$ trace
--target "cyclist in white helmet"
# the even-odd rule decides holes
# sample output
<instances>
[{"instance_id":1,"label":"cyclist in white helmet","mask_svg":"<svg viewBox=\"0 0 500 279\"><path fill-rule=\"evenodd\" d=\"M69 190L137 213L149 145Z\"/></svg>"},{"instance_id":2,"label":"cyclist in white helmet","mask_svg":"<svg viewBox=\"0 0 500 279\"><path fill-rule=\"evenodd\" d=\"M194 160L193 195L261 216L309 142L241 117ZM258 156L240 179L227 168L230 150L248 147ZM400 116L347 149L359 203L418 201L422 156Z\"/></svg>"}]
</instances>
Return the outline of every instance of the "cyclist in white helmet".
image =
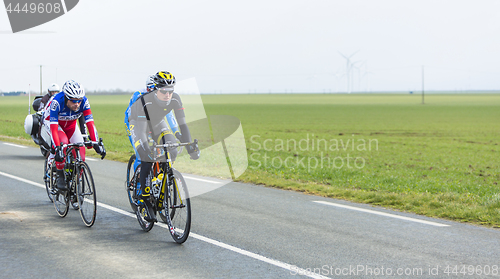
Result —
<instances>
[{"instance_id":1,"label":"cyclist in white helmet","mask_svg":"<svg viewBox=\"0 0 500 279\"><path fill-rule=\"evenodd\" d=\"M42 154L45 157L48 152L50 148L50 142L46 143L41 136L41 126L43 126L43 112L45 106L55 94L59 92L59 87L55 82L48 87L48 93L43 96L36 96L32 104L33 109L35 110L35 114L26 116L28 117L25 120L25 129L26 133L30 135L35 143L40 146Z\"/></svg>"},{"instance_id":2,"label":"cyclist in white helmet","mask_svg":"<svg viewBox=\"0 0 500 279\"><path fill-rule=\"evenodd\" d=\"M36 96L32 104L32 106L36 112L42 112L45 106L49 101L50 98L61 91L59 87L55 82L48 87L48 92L46 95L42 96Z\"/></svg>"},{"instance_id":3,"label":"cyclist in white helmet","mask_svg":"<svg viewBox=\"0 0 500 279\"><path fill-rule=\"evenodd\" d=\"M58 177L56 186L61 190L67 190L67 186L64 180L63 168L65 161L64 150L60 147L64 144L73 143L83 143L84 141L80 130L77 126L77 119L83 115L90 139L95 142L98 138L98 134L96 129L91 111L89 102L85 95L83 87L77 82L70 80L63 85L62 92L55 95L47 106L44 111L44 125L42 128L42 136L45 141L52 143L52 151L49 156L49 160L55 159ZM105 151L103 146L96 144L93 147L98 154L105 155ZM80 154L82 159L85 160L85 149L81 147Z\"/></svg>"},{"instance_id":4,"label":"cyclist in white helmet","mask_svg":"<svg viewBox=\"0 0 500 279\"><path fill-rule=\"evenodd\" d=\"M42 111L45 106L48 102L51 97L60 92L60 88L58 84L56 83L52 83L48 88L48 93L42 97L38 111Z\"/></svg>"}]
</instances>

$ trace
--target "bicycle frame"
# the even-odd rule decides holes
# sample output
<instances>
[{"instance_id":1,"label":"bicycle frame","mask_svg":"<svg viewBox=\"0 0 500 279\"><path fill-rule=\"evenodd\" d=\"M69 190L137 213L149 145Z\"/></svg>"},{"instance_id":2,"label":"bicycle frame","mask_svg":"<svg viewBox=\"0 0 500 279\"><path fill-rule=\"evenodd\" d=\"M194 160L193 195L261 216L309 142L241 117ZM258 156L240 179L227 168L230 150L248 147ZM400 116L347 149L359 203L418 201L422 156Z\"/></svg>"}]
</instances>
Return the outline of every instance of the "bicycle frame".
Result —
<instances>
[{"instance_id":1,"label":"bicycle frame","mask_svg":"<svg viewBox=\"0 0 500 279\"><path fill-rule=\"evenodd\" d=\"M66 165L70 164L74 164L81 161L80 149L80 145L72 144L70 146L69 144L66 150L65 163L65 168L66 170ZM73 154L73 156L70 155ZM71 160L74 159L74 161Z\"/></svg>"},{"instance_id":2,"label":"bicycle frame","mask_svg":"<svg viewBox=\"0 0 500 279\"><path fill-rule=\"evenodd\" d=\"M70 144L66 144L62 145L62 149L66 148L65 155L65 164L63 170L64 170L65 178L66 181L72 181L74 177L77 163L82 161L81 158L80 151L80 147L82 147L85 145L82 143L72 143ZM70 183L70 188L69 190L73 192L73 189L74 183Z\"/></svg>"},{"instance_id":3,"label":"bicycle frame","mask_svg":"<svg viewBox=\"0 0 500 279\"><path fill-rule=\"evenodd\" d=\"M152 167L153 169L153 174L155 178L159 173L163 172L162 186L161 188L159 197L156 205L157 209L162 208L165 196L166 185L171 186L167 183L172 180L172 187L176 187L175 188L177 194L182 206L184 204L182 200L181 194L178 188L177 183L175 179L173 179L172 163L170 157L170 155L167 150L169 148L189 145L191 143L172 143L160 145L153 143L153 148L159 150L163 149L166 157L166 162L162 163L162 167L160 167L160 162L155 161ZM158 158L162 155L160 155L156 158Z\"/></svg>"},{"instance_id":4,"label":"bicycle frame","mask_svg":"<svg viewBox=\"0 0 500 279\"><path fill-rule=\"evenodd\" d=\"M154 155L151 164L148 168L148 174L146 178L149 187L151 187L150 194L148 198L152 204L152 209L156 215L158 212L162 220L168 225L170 234L176 242L180 244L186 241L189 234L191 223L191 211L189 193L184 179L181 173L173 168L171 159L169 149L188 145L193 143L171 143L160 145L153 141L150 141L150 147ZM135 212L139 223L143 230L149 232L157 221L149 221L145 219L144 208L138 201L140 199L137 184L140 179L138 170L141 168L136 168L131 178L130 171L136 159L135 155L130 157L127 169L126 189L129 197L129 201L133 211Z\"/></svg>"},{"instance_id":5,"label":"bicycle frame","mask_svg":"<svg viewBox=\"0 0 500 279\"><path fill-rule=\"evenodd\" d=\"M161 183L162 183L158 199L157 198L155 206L158 212L163 206L166 190L166 185L168 185L169 177L171 170L172 166L170 156L166 149L164 149L166 158L166 162L161 162L161 166L159 161L155 161L152 166L152 173L153 177L157 177L161 173L163 173L163 177ZM162 155L158 152L155 159L159 159ZM159 151L161 147L158 148L154 143L153 148L155 148Z\"/></svg>"},{"instance_id":6,"label":"bicycle frame","mask_svg":"<svg viewBox=\"0 0 500 279\"><path fill-rule=\"evenodd\" d=\"M94 144L93 142L65 144L61 146L65 152L65 163L63 169L65 183L69 186L67 190L62 190L54 188L55 178L55 170L54 166L51 167L50 184L50 191L54 198L54 205L56 210L60 217L65 217L68 212L70 200L73 208L79 210L82 219L86 226L91 227L95 221L97 202L96 200L95 187L91 171L87 164L82 159L80 152L80 148Z\"/></svg>"}]
</instances>

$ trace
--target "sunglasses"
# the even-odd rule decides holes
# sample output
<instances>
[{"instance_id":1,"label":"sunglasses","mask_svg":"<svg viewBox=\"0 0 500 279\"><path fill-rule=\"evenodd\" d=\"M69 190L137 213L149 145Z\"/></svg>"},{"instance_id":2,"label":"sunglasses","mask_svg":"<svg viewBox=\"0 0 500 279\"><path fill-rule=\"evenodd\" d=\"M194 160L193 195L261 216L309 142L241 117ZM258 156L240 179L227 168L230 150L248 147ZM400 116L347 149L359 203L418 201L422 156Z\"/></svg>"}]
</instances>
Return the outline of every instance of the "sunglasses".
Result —
<instances>
[{"instance_id":1,"label":"sunglasses","mask_svg":"<svg viewBox=\"0 0 500 279\"><path fill-rule=\"evenodd\" d=\"M84 100L82 99L69 99L70 101L77 104L82 102Z\"/></svg>"},{"instance_id":2,"label":"sunglasses","mask_svg":"<svg viewBox=\"0 0 500 279\"><path fill-rule=\"evenodd\" d=\"M158 92L162 94L168 94L166 93L171 94L174 92L171 90L167 90L159 89Z\"/></svg>"}]
</instances>

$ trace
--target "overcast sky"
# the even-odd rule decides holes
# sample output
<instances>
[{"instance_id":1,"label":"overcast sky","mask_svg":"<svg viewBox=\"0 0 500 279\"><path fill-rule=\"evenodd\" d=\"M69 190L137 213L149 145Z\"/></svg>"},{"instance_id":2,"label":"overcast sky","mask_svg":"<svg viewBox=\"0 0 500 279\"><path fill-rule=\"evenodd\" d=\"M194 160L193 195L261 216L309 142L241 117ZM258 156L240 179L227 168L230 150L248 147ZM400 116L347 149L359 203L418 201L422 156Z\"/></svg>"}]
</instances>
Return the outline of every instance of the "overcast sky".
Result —
<instances>
[{"instance_id":1,"label":"overcast sky","mask_svg":"<svg viewBox=\"0 0 500 279\"><path fill-rule=\"evenodd\" d=\"M21 90L39 90L39 68L43 65L43 91L52 81L61 84L69 78L82 83L87 90L111 89L136 90L143 87L147 76L161 70L171 71L179 80L195 78L202 93L243 93L320 92L422 90L422 66L424 66L425 90L479 90L500 89L500 1L494 0L420 0L416 1L394 0L263 0L245 1L223 0L202 1L128 0L84 0L65 15L47 23L13 35L6 11L0 7L0 91ZM341 54L351 56L352 68L347 75L346 60ZM352 80L348 89L348 76Z\"/></svg>"}]
</instances>

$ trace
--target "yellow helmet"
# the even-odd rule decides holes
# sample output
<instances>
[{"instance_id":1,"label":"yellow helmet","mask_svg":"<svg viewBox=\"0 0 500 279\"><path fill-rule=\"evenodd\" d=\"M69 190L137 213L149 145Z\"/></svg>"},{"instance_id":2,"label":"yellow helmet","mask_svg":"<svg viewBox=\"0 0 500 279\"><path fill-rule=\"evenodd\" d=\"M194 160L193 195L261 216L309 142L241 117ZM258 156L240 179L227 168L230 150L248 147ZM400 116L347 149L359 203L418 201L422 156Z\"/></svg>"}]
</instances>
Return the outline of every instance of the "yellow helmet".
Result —
<instances>
[{"instance_id":1,"label":"yellow helmet","mask_svg":"<svg viewBox=\"0 0 500 279\"><path fill-rule=\"evenodd\" d=\"M160 71L156 73L154 77L154 81L157 88L160 88L166 86L171 87L175 86L176 82L174 75L167 71Z\"/></svg>"}]
</instances>

